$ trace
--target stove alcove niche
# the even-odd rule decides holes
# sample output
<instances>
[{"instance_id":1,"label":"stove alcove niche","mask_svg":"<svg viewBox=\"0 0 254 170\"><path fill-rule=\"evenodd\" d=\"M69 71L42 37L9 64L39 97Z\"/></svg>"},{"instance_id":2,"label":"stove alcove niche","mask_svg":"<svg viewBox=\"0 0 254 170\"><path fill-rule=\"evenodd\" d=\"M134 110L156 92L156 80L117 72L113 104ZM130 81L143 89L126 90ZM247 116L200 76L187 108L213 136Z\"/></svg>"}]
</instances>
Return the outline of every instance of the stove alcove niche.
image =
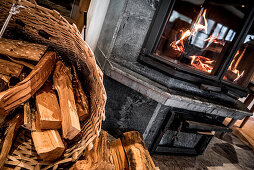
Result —
<instances>
[{"instance_id":1,"label":"stove alcove niche","mask_svg":"<svg viewBox=\"0 0 254 170\"><path fill-rule=\"evenodd\" d=\"M169 74L164 70L158 68L144 60L140 61L140 58L144 57L154 62L162 62L151 57L147 45L150 41L149 36L156 21L156 17L160 6L168 0L125 0L121 1L115 0L111 0L109 4L108 9L97 44L95 51L96 58L105 75L104 82L108 98L106 106L107 117L102 127L117 136L123 132L129 130L137 130L142 133L146 143L150 151L160 152L162 150L156 145L164 145L168 147L167 151L171 153L177 153L202 154L209 142L213 136L213 131L231 131L221 124L225 117L237 119L242 119L246 116L251 115L246 107L240 102L236 98L247 94L243 87L239 90L233 90L232 94L229 89L236 89L234 85L230 86L226 89L219 85L219 90L210 91L206 89L210 85L214 90L215 84L211 84L209 78L204 78L202 83L179 78L175 75ZM163 65L163 68L175 71L180 69ZM186 72L177 72L186 78ZM233 62L233 56L227 63ZM224 66L223 75L227 71ZM189 75L195 77L196 74ZM209 10L206 11L208 16Z\"/></svg>"}]
</instances>

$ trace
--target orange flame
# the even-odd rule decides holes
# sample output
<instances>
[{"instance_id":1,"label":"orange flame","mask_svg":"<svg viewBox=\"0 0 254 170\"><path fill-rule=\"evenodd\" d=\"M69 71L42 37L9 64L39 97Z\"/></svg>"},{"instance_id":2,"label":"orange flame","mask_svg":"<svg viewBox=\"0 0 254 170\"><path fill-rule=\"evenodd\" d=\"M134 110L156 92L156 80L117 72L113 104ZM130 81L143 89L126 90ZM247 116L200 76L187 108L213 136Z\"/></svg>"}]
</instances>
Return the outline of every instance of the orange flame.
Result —
<instances>
[{"instance_id":1,"label":"orange flame","mask_svg":"<svg viewBox=\"0 0 254 170\"><path fill-rule=\"evenodd\" d=\"M211 36L203 41L207 41L210 42L217 44L219 44L223 46L225 45L225 42L223 40L219 40L218 37L219 35L218 32L216 36L210 35Z\"/></svg>"},{"instance_id":2,"label":"orange flame","mask_svg":"<svg viewBox=\"0 0 254 170\"><path fill-rule=\"evenodd\" d=\"M180 32L183 32L180 39L176 41L173 41L170 45L173 49L177 51L184 52L184 43L183 41L191 35L195 35L195 33L201 30L205 30L207 34L207 30L208 24L206 18L206 13L207 9L205 9L202 15L202 16L204 20L204 25L201 24L202 20L201 22L201 17L199 17L198 21L194 25L192 31L190 30L188 30L184 32L181 29Z\"/></svg>"},{"instance_id":3,"label":"orange flame","mask_svg":"<svg viewBox=\"0 0 254 170\"><path fill-rule=\"evenodd\" d=\"M188 30L184 32L179 40L175 41L173 41L170 45L173 49L181 52L184 52L184 45L183 40L188 37L189 37L191 32L189 31L191 30ZM182 30L181 31L182 33Z\"/></svg>"},{"instance_id":4,"label":"orange flame","mask_svg":"<svg viewBox=\"0 0 254 170\"><path fill-rule=\"evenodd\" d=\"M215 61L202 56L197 56L193 55L195 56L189 56L193 59L191 61L191 65L200 70L205 71L209 73L211 73L211 72L213 68L214 67L210 64L213 64Z\"/></svg>"},{"instance_id":5,"label":"orange flame","mask_svg":"<svg viewBox=\"0 0 254 170\"><path fill-rule=\"evenodd\" d=\"M199 31L204 30L205 30L205 31L207 35L207 31L208 23L206 19L206 13L207 9L205 9L202 15L202 16L204 20L204 25L201 24L202 20L201 22L201 17L199 17L198 22L194 25L192 33L193 31L193 35L194 34Z\"/></svg>"},{"instance_id":6,"label":"orange flame","mask_svg":"<svg viewBox=\"0 0 254 170\"><path fill-rule=\"evenodd\" d=\"M229 67L228 70L232 71L233 73L237 75L237 77L232 81L235 82L237 81L244 75L245 71L242 71L240 74L240 72L237 68L246 50L247 46L246 46L242 52L241 55L239 51L239 49L237 52L234 57L234 58ZM240 54L239 58L236 60L236 59L239 54Z\"/></svg>"},{"instance_id":7,"label":"orange flame","mask_svg":"<svg viewBox=\"0 0 254 170\"><path fill-rule=\"evenodd\" d=\"M171 49L178 51L182 53L185 52L184 47L184 40L190 36L194 36L198 31L204 30L206 33L207 34L208 23L206 17L207 8L202 13L201 17L200 15L197 21L192 28L193 29L189 29L184 32L181 29L182 34L179 40L175 41L174 41L169 45L173 48ZM210 73L211 73L213 69L213 65L215 61L205 57L193 55L194 56L190 56L192 60L191 61L191 65L200 70L203 71ZM217 37L210 37L204 41L211 41L214 43L220 43L217 39L219 35L215 36Z\"/></svg>"}]
</instances>

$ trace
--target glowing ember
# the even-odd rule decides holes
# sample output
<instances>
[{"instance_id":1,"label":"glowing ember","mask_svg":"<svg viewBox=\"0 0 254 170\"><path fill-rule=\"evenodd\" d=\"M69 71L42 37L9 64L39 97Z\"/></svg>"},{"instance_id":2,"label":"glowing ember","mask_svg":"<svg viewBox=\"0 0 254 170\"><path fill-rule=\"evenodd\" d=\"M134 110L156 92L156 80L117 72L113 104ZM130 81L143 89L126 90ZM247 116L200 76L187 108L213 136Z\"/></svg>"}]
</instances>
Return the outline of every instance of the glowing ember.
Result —
<instances>
[{"instance_id":1,"label":"glowing ember","mask_svg":"<svg viewBox=\"0 0 254 170\"><path fill-rule=\"evenodd\" d=\"M183 33L180 39L176 41L173 41L170 45L173 49L181 52L184 52L184 44L183 40L188 37L189 37L191 32L189 31L191 30L187 30L187 31ZM182 33L182 30L181 31Z\"/></svg>"},{"instance_id":2,"label":"glowing ember","mask_svg":"<svg viewBox=\"0 0 254 170\"><path fill-rule=\"evenodd\" d=\"M219 44L223 46L225 45L225 42L223 40L219 40L218 38L219 34L215 35L217 36L210 35L210 37L203 41L213 42L211 43Z\"/></svg>"},{"instance_id":3,"label":"glowing ember","mask_svg":"<svg viewBox=\"0 0 254 170\"><path fill-rule=\"evenodd\" d=\"M213 68L212 64L215 62L215 61L202 56L197 56L193 55L195 56L189 56L192 58L191 63L191 65L198 69L206 72L211 73L211 72Z\"/></svg>"}]
</instances>

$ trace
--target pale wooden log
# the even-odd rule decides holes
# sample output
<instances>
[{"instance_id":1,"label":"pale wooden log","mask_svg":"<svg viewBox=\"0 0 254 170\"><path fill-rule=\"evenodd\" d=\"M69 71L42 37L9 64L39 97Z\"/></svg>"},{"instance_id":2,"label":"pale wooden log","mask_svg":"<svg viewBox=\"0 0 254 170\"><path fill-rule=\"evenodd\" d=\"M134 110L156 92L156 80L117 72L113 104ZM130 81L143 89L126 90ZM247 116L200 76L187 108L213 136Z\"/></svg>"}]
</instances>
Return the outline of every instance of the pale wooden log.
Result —
<instances>
[{"instance_id":1,"label":"pale wooden log","mask_svg":"<svg viewBox=\"0 0 254 170\"><path fill-rule=\"evenodd\" d=\"M30 43L23 41L17 40L13 40L1 38L0 41L0 54L1 54L13 57L15 58L24 59L35 61L39 61L40 59L47 49L47 46L39 44Z\"/></svg>"},{"instance_id":2,"label":"pale wooden log","mask_svg":"<svg viewBox=\"0 0 254 170\"><path fill-rule=\"evenodd\" d=\"M89 104L88 99L83 89L80 81L77 74L75 67L73 65L73 82L72 80L74 94L76 106L77 107L77 111L79 118L80 121L82 121L86 120L89 116Z\"/></svg>"},{"instance_id":3,"label":"pale wooden log","mask_svg":"<svg viewBox=\"0 0 254 170\"><path fill-rule=\"evenodd\" d=\"M14 118L7 123L8 128L7 129L5 137L3 141L3 142L0 154L0 169L2 168L7 157L11 148L13 142L20 126L22 125L23 121L23 117L19 114L17 114Z\"/></svg>"},{"instance_id":4,"label":"pale wooden log","mask_svg":"<svg viewBox=\"0 0 254 170\"><path fill-rule=\"evenodd\" d=\"M72 85L72 76L70 70L60 61L56 62L56 66L53 77L54 85L54 86L57 91L59 98L60 107L61 113L62 123L63 137L70 140L74 138L81 130L80 124L78 116L74 97Z\"/></svg>"},{"instance_id":5,"label":"pale wooden log","mask_svg":"<svg viewBox=\"0 0 254 170\"><path fill-rule=\"evenodd\" d=\"M14 63L6 60L0 59L0 74L2 74L15 77L19 77L20 74L23 68L23 66L19 64Z\"/></svg>"},{"instance_id":6,"label":"pale wooden log","mask_svg":"<svg viewBox=\"0 0 254 170\"><path fill-rule=\"evenodd\" d=\"M31 134L35 148L36 151L39 156L45 161L53 161L61 157L65 149L63 142L57 130L44 130L40 129L39 122L37 118L38 117L38 113L37 112L34 120L33 118L33 126Z\"/></svg>"},{"instance_id":7,"label":"pale wooden log","mask_svg":"<svg viewBox=\"0 0 254 170\"><path fill-rule=\"evenodd\" d=\"M143 138L139 132L135 131L130 131L132 132L127 132L123 134L122 141L123 146L128 159L129 167L130 169L135 170L140 170L138 169L147 170L154 170L156 169L153 161L145 145Z\"/></svg>"},{"instance_id":8,"label":"pale wooden log","mask_svg":"<svg viewBox=\"0 0 254 170\"><path fill-rule=\"evenodd\" d=\"M60 129L61 127L61 115L60 108L58 102L57 97L54 91L53 91L51 83L47 83L43 88L36 93L36 105L38 113L39 124L41 129Z\"/></svg>"},{"instance_id":9,"label":"pale wooden log","mask_svg":"<svg viewBox=\"0 0 254 170\"><path fill-rule=\"evenodd\" d=\"M26 101L41 87L48 78L54 66L57 59L56 54L55 52L47 52L31 72L23 81L19 82L16 86L9 89L0 93L0 114L8 115L9 111Z\"/></svg>"},{"instance_id":10,"label":"pale wooden log","mask_svg":"<svg viewBox=\"0 0 254 170\"><path fill-rule=\"evenodd\" d=\"M128 163L122 143L120 139L117 139L111 143L111 147L110 148L113 161L115 166L115 170L122 170L127 169L125 170L129 169L128 164Z\"/></svg>"}]
</instances>

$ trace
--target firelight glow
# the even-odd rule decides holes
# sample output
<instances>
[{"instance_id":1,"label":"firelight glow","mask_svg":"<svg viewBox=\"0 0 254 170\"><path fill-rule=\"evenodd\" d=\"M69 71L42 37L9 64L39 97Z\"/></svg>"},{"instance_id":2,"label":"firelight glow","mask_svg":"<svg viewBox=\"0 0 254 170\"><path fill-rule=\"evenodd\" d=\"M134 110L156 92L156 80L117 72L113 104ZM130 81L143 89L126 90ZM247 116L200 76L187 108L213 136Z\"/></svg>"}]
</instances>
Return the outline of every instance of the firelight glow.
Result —
<instances>
[{"instance_id":1,"label":"firelight glow","mask_svg":"<svg viewBox=\"0 0 254 170\"><path fill-rule=\"evenodd\" d=\"M172 49L180 52L181 53L185 53L184 40L191 36L195 36L197 32L202 30L206 32L207 35L207 33L208 23L206 17L206 15L207 9L204 9L203 13L199 16L197 21L192 28L185 31L185 32L181 30L180 29L181 35L180 39L172 42L171 43L170 45ZM212 63L213 65L215 61L210 59L203 56L198 56L194 55L192 56L188 56L192 59L191 64L191 65L200 70L203 71L210 73L211 73L213 68ZM211 36L207 39L203 41L206 41L214 43L219 43L224 46L225 44L221 43L218 39L217 41L218 35L215 37Z\"/></svg>"}]
</instances>

